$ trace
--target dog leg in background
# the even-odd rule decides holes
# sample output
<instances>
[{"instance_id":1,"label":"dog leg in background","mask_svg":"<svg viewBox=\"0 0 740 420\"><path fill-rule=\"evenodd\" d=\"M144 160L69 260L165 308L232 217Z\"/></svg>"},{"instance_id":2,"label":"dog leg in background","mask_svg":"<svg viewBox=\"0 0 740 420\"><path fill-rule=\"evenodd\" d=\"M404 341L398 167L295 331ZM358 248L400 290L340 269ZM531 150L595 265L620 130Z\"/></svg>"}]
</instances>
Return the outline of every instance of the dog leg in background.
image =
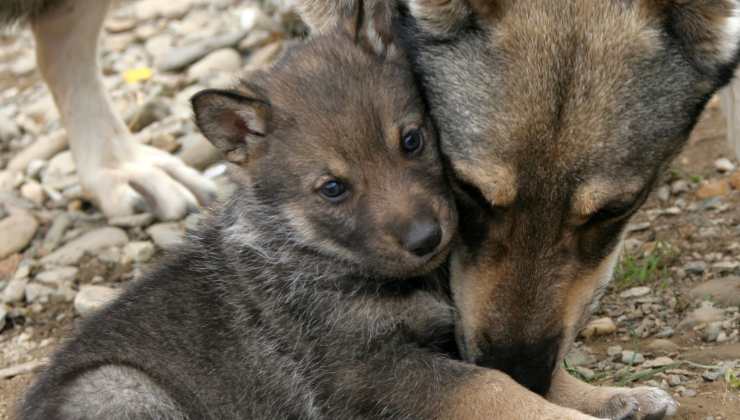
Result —
<instances>
[{"instance_id":1,"label":"dog leg in background","mask_svg":"<svg viewBox=\"0 0 740 420\"><path fill-rule=\"evenodd\" d=\"M591 415L613 419L658 419L675 414L678 408L677 404L668 393L658 388L650 387L622 388L618 387L593 386L574 377L561 367L556 370L547 399L556 404L570 407Z\"/></svg>"},{"instance_id":2,"label":"dog leg in background","mask_svg":"<svg viewBox=\"0 0 740 420\"><path fill-rule=\"evenodd\" d=\"M740 159L740 81L737 76L732 82L721 91L721 99L722 109L727 121L727 137L731 149L735 154L736 159Z\"/></svg>"},{"instance_id":3,"label":"dog leg in background","mask_svg":"<svg viewBox=\"0 0 740 420\"><path fill-rule=\"evenodd\" d=\"M199 204L210 202L215 195L215 185L177 158L155 148L137 143L121 119L113 109L104 87L98 61L98 40L103 22L112 0L69 0L31 21L36 42L37 59L40 72L51 91L66 129L82 187L87 196L109 217L128 215L142 209L145 203L162 220L180 219Z\"/></svg>"}]
</instances>

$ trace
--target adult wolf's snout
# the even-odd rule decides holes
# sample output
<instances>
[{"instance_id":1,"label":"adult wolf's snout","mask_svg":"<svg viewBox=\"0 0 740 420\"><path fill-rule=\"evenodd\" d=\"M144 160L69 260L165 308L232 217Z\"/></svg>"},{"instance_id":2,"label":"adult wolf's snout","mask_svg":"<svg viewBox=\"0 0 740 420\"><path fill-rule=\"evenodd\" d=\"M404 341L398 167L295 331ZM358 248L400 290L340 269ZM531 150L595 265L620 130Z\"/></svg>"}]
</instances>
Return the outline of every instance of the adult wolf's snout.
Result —
<instances>
[{"instance_id":1,"label":"adult wolf's snout","mask_svg":"<svg viewBox=\"0 0 740 420\"><path fill-rule=\"evenodd\" d=\"M562 337L558 335L533 343L502 344L490 343L480 345L481 350L484 350L474 362L478 365L502 371L507 374L519 383L537 394L544 395L549 391L553 373L558 357Z\"/></svg>"}]
</instances>

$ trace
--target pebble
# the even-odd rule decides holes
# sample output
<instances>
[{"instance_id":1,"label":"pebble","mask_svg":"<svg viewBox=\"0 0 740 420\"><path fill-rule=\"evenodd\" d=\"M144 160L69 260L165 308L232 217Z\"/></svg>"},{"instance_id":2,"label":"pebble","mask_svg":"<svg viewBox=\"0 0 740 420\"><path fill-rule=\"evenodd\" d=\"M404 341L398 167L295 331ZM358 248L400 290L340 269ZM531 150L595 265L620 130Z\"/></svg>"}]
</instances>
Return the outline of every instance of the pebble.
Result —
<instances>
[{"instance_id":1,"label":"pebble","mask_svg":"<svg viewBox=\"0 0 740 420\"><path fill-rule=\"evenodd\" d=\"M575 368L576 372L585 380L587 381L591 381L595 376L595 372L592 370L588 368L582 366L578 366L576 367Z\"/></svg>"},{"instance_id":2,"label":"pebble","mask_svg":"<svg viewBox=\"0 0 740 420\"><path fill-rule=\"evenodd\" d=\"M0 260L10 255L25 249L33 238L38 228L39 224L33 215L27 211L22 209L13 207L9 208L5 207L11 215L0 220L0 235L3 239L0 243Z\"/></svg>"},{"instance_id":3,"label":"pebble","mask_svg":"<svg viewBox=\"0 0 740 420\"><path fill-rule=\"evenodd\" d=\"M661 186L661 187L657 189L656 194L659 200L665 202L669 201L671 197L671 191L670 187L666 186Z\"/></svg>"},{"instance_id":4,"label":"pebble","mask_svg":"<svg viewBox=\"0 0 740 420\"><path fill-rule=\"evenodd\" d=\"M640 364L644 362L645 360L643 355L639 353L629 350L623 350L621 354L621 362L629 365Z\"/></svg>"},{"instance_id":5,"label":"pebble","mask_svg":"<svg viewBox=\"0 0 740 420\"><path fill-rule=\"evenodd\" d=\"M126 263L132 262L139 263L144 263L149 261L155 255L155 247L151 242L145 241L129 242L123 249L123 262Z\"/></svg>"},{"instance_id":6,"label":"pebble","mask_svg":"<svg viewBox=\"0 0 740 420\"><path fill-rule=\"evenodd\" d=\"M568 354L565 359L568 365L574 367L590 365L597 362L596 358L592 355L588 353L582 348L572 348Z\"/></svg>"},{"instance_id":7,"label":"pebble","mask_svg":"<svg viewBox=\"0 0 740 420\"><path fill-rule=\"evenodd\" d=\"M25 293L25 289L28 283L28 278L14 278L13 280L12 278L3 291L2 296L2 301L5 303L15 303L20 302L23 300Z\"/></svg>"},{"instance_id":8,"label":"pebble","mask_svg":"<svg viewBox=\"0 0 740 420\"><path fill-rule=\"evenodd\" d=\"M149 226L155 220L153 214L149 213L141 213L133 215L125 216L121 216L109 219L108 222L109 225L119 227L128 228Z\"/></svg>"},{"instance_id":9,"label":"pebble","mask_svg":"<svg viewBox=\"0 0 740 420\"><path fill-rule=\"evenodd\" d=\"M708 198L725 196L730 193L731 189L730 185L729 180L725 179L715 179L703 182L696 192L696 197L703 200Z\"/></svg>"},{"instance_id":10,"label":"pebble","mask_svg":"<svg viewBox=\"0 0 740 420\"><path fill-rule=\"evenodd\" d=\"M722 321L724 318L724 311L718 308L715 308L711 302L704 301L700 307L691 312L679 323L678 328L681 329L688 329L701 324L708 324L713 322Z\"/></svg>"},{"instance_id":11,"label":"pebble","mask_svg":"<svg viewBox=\"0 0 740 420\"><path fill-rule=\"evenodd\" d=\"M607 352L608 356L613 357L620 355L620 357L623 350L622 346L616 345L614 346L609 346L607 350Z\"/></svg>"},{"instance_id":12,"label":"pebble","mask_svg":"<svg viewBox=\"0 0 740 420\"><path fill-rule=\"evenodd\" d=\"M74 307L77 313L84 317L88 316L98 310L102 308L117 298L123 291L119 289L114 289L104 286L86 285L81 287L74 300Z\"/></svg>"},{"instance_id":13,"label":"pebble","mask_svg":"<svg viewBox=\"0 0 740 420\"><path fill-rule=\"evenodd\" d=\"M56 180L75 173L76 167L71 151L64 151L54 156L50 161L47 169L42 179L45 184L49 183L49 181Z\"/></svg>"},{"instance_id":14,"label":"pebble","mask_svg":"<svg viewBox=\"0 0 740 420\"><path fill-rule=\"evenodd\" d=\"M604 317L590 321L586 326L581 333L581 337L590 338L594 336L601 336L606 335L613 334L617 329L616 325L612 319L608 317Z\"/></svg>"},{"instance_id":15,"label":"pebble","mask_svg":"<svg viewBox=\"0 0 740 420\"><path fill-rule=\"evenodd\" d=\"M717 159L714 163L714 166L717 171L721 173L725 173L735 171L736 167L729 159L725 158L719 158L721 159Z\"/></svg>"},{"instance_id":16,"label":"pebble","mask_svg":"<svg viewBox=\"0 0 740 420\"><path fill-rule=\"evenodd\" d=\"M20 136L21 134L20 130L17 124L11 119L6 116L2 113L0 113L0 142L9 142L14 139Z\"/></svg>"},{"instance_id":17,"label":"pebble","mask_svg":"<svg viewBox=\"0 0 740 420\"><path fill-rule=\"evenodd\" d=\"M675 352L679 350L679 346L673 342L669 340L665 339L654 339L647 345L647 349L653 352L658 353L671 353Z\"/></svg>"},{"instance_id":18,"label":"pebble","mask_svg":"<svg viewBox=\"0 0 740 420\"><path fill-rule=\"evenodd\" d=\"M619 294L621 298L635 298L645 296L651 292L651 288L643 286L641 287L637 287L631 288Z\"/></svg>"},{"instance_id":19,"label":"pebble","mask_svg":"<svg viewBox=\"0 0 740 420\"><path fill-rule=\"evenodd\" d=\"M67 230L72 224L72 217L67 212L61 213L54 218L50 227L47 232L42 245L45 252L48 253L54 251L61 243Z\"/></svg>"},{"instance_id":20,"label":"pebble","mask_svg":"<svg viewBox=\"0 0 740 420\"><path fill-rule=\"evenodd\" d=\"M674 360L669 357L662 356L656 358L652 360L645 361L641 366L643 368L657 368L666 366L674 364Z\"/></svg>"},{"instance_id":21,"label":"pebble","mask_svg":"<svg viewBox=\"0 0 740 420\"><path fill-rule=\"evenodd\" d=\"M245 73L267 67L277 59L283 50L283 44L281 40L267 45L257 50L250 55L247 63L244 69Z\"/></svg>"},{"instance_id":22,"label":"pebble","mask_svg":"<svg viewBox=\"0 0 740 420\"><path fill-rule=\"evenodd\" d=\"M717 341L717 339L722 330L721 331L722 323L720 322L713 322L706 326L704 333L703 340L707 342L713 342Z\"/></svg>"},{"instance_id":23,"label":"pebble","mask_svg":"<svg viewBox=\"0 0 740 420\"><path fill-rule=\"evenodd\" d=\"M232 73L236 72L240 69L242 62L241 57L237 51L231 48L222 48L210 53L190 67L187 72L188 77L192 80L206 80L213 77L215 73L227 72Z\"/></svg>"},{"instance_id":24,"label":"pebble","mask_svg":"<svg viewBox=\"0 0 740 420\"><path fill-rule=\"evenodd\" d=\"M126 234L122 229L111 227L103 227L87 233L71 241L52 253L48 255L41 260L44 265L73 265L77 263L86 252L97 253L102 249L115 246L122 246L129 240Z\"/></svg>"},{"instance_id":25,"label":"pebble","mask_svg":"<svg viewBox=\"0 0 740 420\"><path fill-rule=\"evenodd\" d=\"M9 310L6 304L0 304L0 331L5 327L6 323L6 318L8 314Z\"/></svg>"},{"instance_id":26,"label":"pebble","mask_svg":"<svg viewBox=\"0 0 740 420\"><path fill-rule=\"evenodd\" d=\"M675 180L671 185L671 192L675 195L677 195L690 191L690 185L687 181L683 180Z\"/></svg>"},{"instance_id":27,"label":"pebble","mask_svg":"<svg viewBox=\"0 0 740 420\"><path fill-rule=\"evenodd\" d=\"M694 274L703 274L707 269L707 265L705 262L701 261L694 261L687 263L684 267L684 268L687 273Z\"/></svg>"},{"instance_id":28,"label":"pebble","mask_svg":"<svg viewBox=\"0 0 740 420\"><path fill-rule=\"evenodd\" d=\"M20 192L22 197L24 197L38 206L42 206L46 198L46 194L42 186L37 181L29 180L22 186Z\"/></svg>"},{"instance_id":29,"label":"pebble","mask_svg":"<svg viewBox=\"0 0 740 420\"><path fill-rule=\"evenodd\" d=\"M212 52L221 49L235 46L246 36L247 32L243 30L213 37L208 36L194 44L184 46L172 49L158 57L155 58L156 67L160 70L165 71L176 71L184 68L201 59Z\"/></svg>"},{"instance_id":30,"label":"pebble","mask_svg":"<svg viewBox=\"0 0 740 420\"><path fill-rule=\"evenodd\" d=\"M63 150L67 145L67 141L66 134L62 131L58 131L47 136L40 137L36 142L29 146L12 158L8 164L8 169L18 171L26 171L31 161L37 160L46 161Z\"/></svg>"},{"instance_id":31,"label":"pebble","mask_svg":"<svg viewBox=\"0 0 740 420\"><path fill-rule=\"evenodd\" d=\"M75 267L60 267L37 274L34 279L35 281L49 285L60 287L71 285L77 277L79 270Z\"/></svg>"},{"instance_id":32,"label":"pebble","mask_svg":"<svg viewBox=\"0 0 740 420\"><path fill-rule=\"evenodd\" d=\"M709 299L723 306L740 306L740 276L730 276L711 280L694 287L689 293L692 298L697 299Z\"/></svg>"},{"instance_id":33,"label":"pebble","mask_svg":"<svg viewBox=\"0 0 740 420\"><path fill-rule=\"evenodd\" d=\"M197 169L202 170L218 161L222 156L219 150L217 149L207 140L200 134L194 133L186 136L179 139L182 145L178 156L187 164Z\"/></svg>"},{"instance_id":34,"label":"pebble","mask_svg":"<svg viewBox=\"0 0 740 420\"><path fill-rule=\"evenodd\" d=\"M171 248L181 242L183 237L183 230L178 223L160 223L151 226L146 230L147 234L151 237L155 244L161 248L166 249Z\"/></svg>"}]
</instances>

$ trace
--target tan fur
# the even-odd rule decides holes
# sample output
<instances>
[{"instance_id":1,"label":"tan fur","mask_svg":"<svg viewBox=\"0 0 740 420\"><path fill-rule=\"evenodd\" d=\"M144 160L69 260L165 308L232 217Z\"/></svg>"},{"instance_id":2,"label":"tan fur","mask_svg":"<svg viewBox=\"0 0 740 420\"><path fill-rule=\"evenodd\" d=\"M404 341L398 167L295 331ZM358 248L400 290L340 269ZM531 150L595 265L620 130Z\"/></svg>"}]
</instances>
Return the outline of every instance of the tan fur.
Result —
<instances>
[{"instance_id":1,"label":"tan fur","mask_svg":"<svg viewBox=\"0 0 740 420\"><path fill-rule=\"evenodd\" d=\"M453 163L454 168L457 175L461 180L477 186L481 192L493 205L500 206L506 206L510 204L515 200L517 193L517 187L514 169L511 165L501 162L485 167L482 165L464 161Z\"/></svg>"}]
</instances>

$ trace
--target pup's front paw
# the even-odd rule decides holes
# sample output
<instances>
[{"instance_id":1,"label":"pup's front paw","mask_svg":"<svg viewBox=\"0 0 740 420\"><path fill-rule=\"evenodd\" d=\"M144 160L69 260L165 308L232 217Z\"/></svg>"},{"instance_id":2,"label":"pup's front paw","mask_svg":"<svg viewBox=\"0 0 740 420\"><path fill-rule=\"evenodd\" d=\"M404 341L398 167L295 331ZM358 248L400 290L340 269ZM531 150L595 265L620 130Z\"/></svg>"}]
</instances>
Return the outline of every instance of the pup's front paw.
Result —
<instances>
[{"instance_id":1,"label":"pup's front paw","mask_svg":"<svg viewBox=\"0 0 740 420\"><path fill-rule=\"evenodd\" d=\"M624 389L611 397L598 415L615 420L658 420L675 415L678 408L678 403L666 392L660 389L652 387L640 387L632 389Z\"/></svg>"}]
</instances>

